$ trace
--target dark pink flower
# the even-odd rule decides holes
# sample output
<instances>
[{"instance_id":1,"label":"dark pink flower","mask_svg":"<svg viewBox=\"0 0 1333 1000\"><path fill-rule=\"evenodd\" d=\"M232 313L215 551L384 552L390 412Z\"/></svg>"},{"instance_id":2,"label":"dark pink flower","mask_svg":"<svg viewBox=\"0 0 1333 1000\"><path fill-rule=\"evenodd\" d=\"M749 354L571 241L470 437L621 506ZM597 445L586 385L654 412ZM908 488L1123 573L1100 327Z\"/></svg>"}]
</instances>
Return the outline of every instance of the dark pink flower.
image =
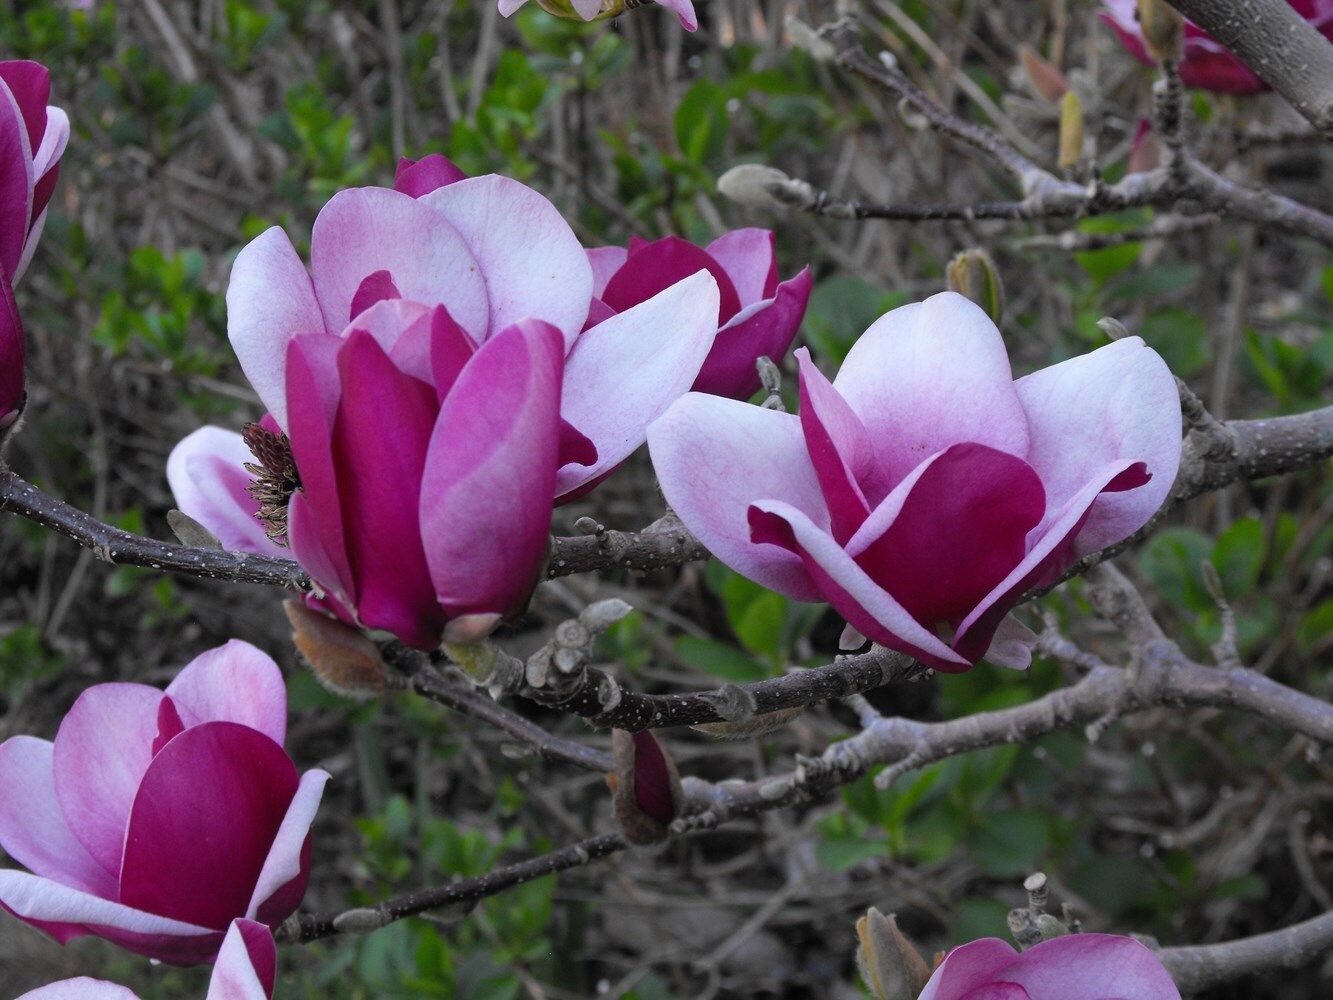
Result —
<instances>
[{"instance_id":1,"label":"dark pink flower","mask_svg":"<svg viewBox=\"0 0 1333 1000\"><path fill-rule=\"evenodd\" d=\"M979 939L951 950L936 969L918 1000L1180 1000L1180 993L1160 960L1146 947L1130 937L1088 933L1061 936L1040 943L1021 953L997 938Z\"/></svg>"},{"instance_id":2,"label":"dark pink flower","mask_svg":"<svg viewBox=\"0 0 1333 1000\"><path fill-rule=\"evenodd\" d=\"M779 362L789 349L803 319L813 283L808 268L779 284L773 232L754 228L730 231L703 248L675 236L654 241L632 240L628 248L606 247L588 251L595 275L594 295L596 299L589 319L620 313L640 303L687 276L705 270L717 281L720 297L715 340L692 388L696 391L747 399L761 386L754 362L762 355Z\"/></svg>"},{"instance_id":3,"label":"dark pink flower","mask_svg":"<svg viewBox=\"0 0 1333 1000\"><path fill-rule=\"evenodd\" d=\"M273 995L276 971L276 949L270 929L265 925L245 919L238 919L232 922L218 954L205 1000L269 1000ZM140 1000L137 994L125 987L103 980L81 977L55 982L24 994L16 1000Z\"/></svg>"},{"instance_id":4,"label":"dark pink flower","mask_svg":"<svg viewBox=\"0 0 1333 1000\"><path fill-rule=\"evenodd\" d=\"M1218 92L1241 94L1254 94L1269 89L1267 84L1219 42L1192 22L1186 21L1184 56L1179 68L1181 80L1187 86ZM1101 15L1102 20L1113 28L1125 49L1146 66L1155 62L1148 53L1136 16L1136 0L1102 0L1106 9ZM1288 0L1289 4L1327 38L1333 41L1333 0Z\"/></svg>"},{"instance_id":5,"label":"dark pink flower","mask_svg":"<svg viewBox=\"0 0 1333 1000\"><path fill-rule=\"evenodd\" d=\"M309 876L309 832L328 774L317 769L300 776L282 746L286 722L286 698L280 671L269 657L246 643L235 641L196 657L164 691L134 683L100 684L85 690L62 721L54 743L28 736L14 736L0 746L0 847L30 871L0 870L0 907L63 943L82 935L97 935L135 952L178 965L212 961L233 921L243 918L274 928L297 908Z\"/></svg>"},{"instance_id":6,"label":"dark pink flower","mask_svg":"<svg viewBox=\"0 0 1333 1000\"><path fill-rule=\"evenodd\" d=\"M1014 381L1000 333L982 310L960 294L946 293L891 311L874 324L851 349L834 383L826 379L800 350L800 416L695 392L680 399L649 431L650 451L666 500L704 546L738 572L797 601L828 600L860 634L946 671L965 670L983 656L1005 665L1026 666L1031 633L1005 616L1026 589L1053 581L1073 560L1132 534L1162 505L1176 474L1181 450L1181 417L1175 381L1161 358L1135 336Z\"/></svg>"}]
</instances>

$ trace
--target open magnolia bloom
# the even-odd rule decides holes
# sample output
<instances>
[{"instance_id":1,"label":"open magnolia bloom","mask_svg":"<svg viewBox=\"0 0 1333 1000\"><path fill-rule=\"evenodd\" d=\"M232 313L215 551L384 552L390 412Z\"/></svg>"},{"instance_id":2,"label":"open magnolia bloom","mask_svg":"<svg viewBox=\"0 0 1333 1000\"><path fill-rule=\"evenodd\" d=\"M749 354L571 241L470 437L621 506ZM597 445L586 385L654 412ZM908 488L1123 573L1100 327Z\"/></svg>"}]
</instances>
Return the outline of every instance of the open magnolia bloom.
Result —
<instances>
[{"instance_id":1,"label":"open magnolia bloom","mask_svg":"<svg viewBox=\"0 0 1333 1000\"><path fill-rule=\"evenodd\" d=\"M1187 86L1218 92L1252 94L1267 90L1269 86L1223 45L1191 21L1186 20L1184 30L1184 56L1178 68L1181 81ZM1102 20L1114 29L1123 47L1144 65L1153 65L1154 61L1147 48L1136 14L1136 0L1102 0L1106 9L1101 15ZM1333 41L1333 0L1287 0L1290 6L1328 38Z\"/></svg>"},{"instance_id":2,"label":"open magnolia bloom","mask_svg":"<svg viewBox=\"0 0 1333 1000\"><path fill-rule=\"evenodd\" d=\"M535 0L543 9L558 17L591 21L618 16L630 8L643 5L647 0ZM658 3L676 13L682 26L688 31L696 31L698 26L697 19L692 0L657 0ZM528 0L498 0L500 13L508 18L523 6Z\"/></svg>"},{"instance_id":3,"label":"open magnolia bloom","mask_svg":"<svg viewBox=\"0 0 1333 1000\"><path fill-rule=\"evenodd\" d=\"M695 537L730 568L794 600L830 602L859 634L945 671L963 671L982 657L1017 668L1028 664L1031 633L1006 615L1026 589L1054 581L1076 558L1123 539L1147 522L1169 493L1181 457L1181 416L1175 381L1161 358L1138 338L1128 338L1014 381L1001 335L983 311L963 296L949 292L886 313L853 345L834 383L827 380L801 350L799 416L695 392L680 399L649 431L650 452L666 499Z\"/></svg>"},{"instance_id":4,"label":"open magnolia bloom","mask_svg":"<svg viewBox=\"0 0 1333 1000\"><path fill-rule=\"evenodd\" d=\"M917 1000L1180 1000L1180 993L1162 963L1147 947L1132 938L1105 934L1081 933L1051 938L1020 953L1004 941L995 938L979 939L949 951L930 979Z\"/></svg>"},{"instance_id":5,"label":"open magnolia bloom","mask_svg":"<svg viewBox=\"0 0 1333 1000\"><path fill-rule=\"evenodd\" d=\"M104 683L85 689L61 722L54 743L28 736L13 736L0 746L0 847L30 871L0 870L0 907L63 943L82 935L100 936L131 951L176 965L212 961L234 920L243 919L275 927L298 907L309 879L309 833L328 775L317 769L300 776L285 749L286 697L281 674L269 656L236 640L196 657L164 691L134 683Z\"/></svg>"},{"instance_id":6,"label":"open magnolia bloom","mask_svg":"<svg viewBox=\"0 0 1333 1000\"><path fill-rule=\"evenodd\" d=\"M232 922L218 954L205 1000L269 1000L273 994L276 971L276 949L269 927L253 921L238 919ZM23 994L18 1000L139 1000L139 996L127 988L108 981L80 977L56 982Z\"/></svg>"},{"instance_id":7,"label":"open magnolia bloom","mask_svg":"<svg viewBox=\"0 0 1333 1000\"><path fill-rule=\"evenodd\" d=\"M729 231L703 249L674 235L655 241L632 239L628 248L604 247L587 251L595 273L594 300L589 321L631 309L683 278L705 269L717 282L720 295L716 337L692 388L697 391L736 398L748 398L761 387L755 361L763 355L778 361L786 355L804 317L813 283L808 267L787 281L779 282L773 232L752 228Z\"/></svg>"},{"instance_id":8,"label":"open magnolia bloom","mask_svg":"<svg viewBox=\"0 0 1333 1000\"><path fill-rule=\"evenodd\" d=\"M545 551L553 504L609 474L643 442L647 426L693 383L716 335L717 284L706 271L686 277L643 302L585 330L593 288L592 268L575 236L550 201L520 183L500 176L463 178L439 157L406 166L398 182L421 196L379 187L340 191L320 212L313 230L309 271L281 229L269 229L240 252L227 291L229 337L244 371L271 415L245 436L207 427L177 445L167 471L178 506L230 547L276 555L289 548L327 594L324 606L352 624L391 631L413 647L434 648L454 621L453 639L475 638L522 607L536 582Z\"/></svg>"}]
</instances>

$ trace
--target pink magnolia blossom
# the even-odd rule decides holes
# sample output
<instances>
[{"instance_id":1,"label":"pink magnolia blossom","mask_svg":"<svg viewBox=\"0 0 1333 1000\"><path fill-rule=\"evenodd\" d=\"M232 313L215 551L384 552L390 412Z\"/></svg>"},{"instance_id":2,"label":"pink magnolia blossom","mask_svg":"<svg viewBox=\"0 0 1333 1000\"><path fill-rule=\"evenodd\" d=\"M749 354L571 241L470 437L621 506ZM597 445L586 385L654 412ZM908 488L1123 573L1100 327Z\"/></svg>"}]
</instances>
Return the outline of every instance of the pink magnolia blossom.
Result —
<instances>
[{"instance_id":1,"label":"pink magnolia blossom","mask_svg":"<svg viewBox=\"0 0 1333 1000\"><path fill-rule=\"evenodd\" d=\"M650 450L666 499L699 540L733 570L798 601L828 600L860 634L945 671L963 671L982 657L1016 667L1026 666L1031 632L1004 617L1026 589L1051 582L1078 557L1124 538L1142 525L1163 504L1181 458L1181 418L1175 381L1159 356L1133 337L1014 381L1000 333L982 310L960 294L946 293L886 313L852 347L834 383L824 377L800 350L800 416L702 394L687 394L649 429Z\"/></svg>"},{"instance_id":2,"label":"pink magnolia blossom","mask_svg":"<svg viewBox=\"0 0 1333 1000\"><path fill-rule=\"evenodd\" d=\"M616 16L624 12L630 5L624 0L537 0L538 4L548 12L560 17L590 21ZM656 0L676 14L685 30L693 32L698 28L697 18L692 0ZM500 13L508 18L524 5L528 0L498 0Z\"/></svg>"},{"instance_id":3,"label":"pink magnolia blossom","mask_svg":"<svg viewBox=\"0 0 1333 1000\"><path fill-rule=\"evenodd\" d=\"M693 384L715 335L718 292L709 273L688 276L639 304L586 329L593 285L592 267L572 231L547 199L516 181L495 175L462 179L441 157L403 165L398 183L420 197L379 187L339 192L321 211L313 229L309 271L281 229L269 229L239 253L227 291L229 336L244 371L270 413L266 434L251 433L251 443L270 442L268 466L291 464L287 491L269 499L282 524L260 524L249 464L257 461L239 435L207 427L180 442L168 462L168 476L178 505L230 547L279 555L284 541L326 593L325 607L351 623L388 630L415 647L433 648L454 620L454 638L476 637L525 604L543 560L553 504L609 474L643 442L647 426Z\"/></svg>"},{"instance_id":4,"label":"pink magnolia blossom","mask_svg":"<svg viewBox=\"0 0 1333 1000\"><path fill-rule=\"evenodd\" d=\"M720 296L716 338L692 389L697 391L736 398L748 398L761 386L755 364L760 355L779 361L789 349L804 316L813 282L808 268L779 284L773 232L753 228L730 231L703 248L674 236L651 242L634 238L628 248L604 247L588 251L595 277L593 315L614 315L641 303L682 278L705 269L717 281Z\"/></svg>"},{"instance_id":5,"label":"pink magnolia blossom","mask_svg":"<svg viewBox=\"0 0 1333 1000\"><path fill-rule=\"evenodd\" d=\"M205 1000L269 1000L273 994L276 971L276 951L272 935L268 927L254 921L239 919L232 922L218 954ZM139 1000L139 996L127 988L104 980L80 977L56 982L25 993L16 1000Z\"/></svg>"},{"instance_id":6,"label":"pink magnolia blossom","mask_svg":"<svg viewBox=\"0 0 1333 1000\"><path fill-rule=\"evenodd\" d=\"M1241 94L1252 94L1268 90L1268 85L1218 41L1191 21L1185 21L1184 57L1179 66L1180 79L1187 86L1218 92ZM1102 20L1114 29L1123 47L1144 65L1153 65L1154 61L1147 50L1136 16L1136 0L1102 0L1106 9L1101 15ZM1333 41L1333 0L1288 0L1289 4L1326 37Z\"/></svg>"},{"instance_id":7,"label":"pink magnolia blossom","mask_svg":"<svg viewBox=\"0 0 1333 1000\"><path fill-rule=\"evenodd\" d=\"M1038 944L1020 954L1007 943L995 938L979 939L951 950L929 980L918 1000L1180 1000L1180 994L1167 970L1149 949L1130 937L1088 933L1056 937Z\"/></svg>"},{"instance_id":8,"label":"pink magnolia blossom","mask_svg":"<svg viewBox=\"0 0 1333 1000\"><path fill-rule=\"evenodd\" d=\"M50 90L50 73L39 63L23 60L0 61L0 437L15 423L22 408L25 389L26 343L11 288L17 282L28 265L45 224L46 210L58 177L60 159L69 136L69 122L64 110L46 105Z\"/></svg>"},{"instance_id":9,"label":"pink magnolia blossom","mask_svg":"<svg viewBox=\"0 0 1333 1000\"><path fill-rule=\"evenodd\" d=\"M164 691L136 683L100 683L83 692L63 719L54 742L18 735L0 745L0 846L29 871L0 870L0 907L63 943L82 935L100 936L134 952L175 964L211 962L233 921L242 918L274 927L295 910L304 894L309 875L309 832L328 774L315 769L300 777L283 748L287 700L280 672L270 657L244 642L234 641L196 657Z\"/></svg>"}]
</instances>

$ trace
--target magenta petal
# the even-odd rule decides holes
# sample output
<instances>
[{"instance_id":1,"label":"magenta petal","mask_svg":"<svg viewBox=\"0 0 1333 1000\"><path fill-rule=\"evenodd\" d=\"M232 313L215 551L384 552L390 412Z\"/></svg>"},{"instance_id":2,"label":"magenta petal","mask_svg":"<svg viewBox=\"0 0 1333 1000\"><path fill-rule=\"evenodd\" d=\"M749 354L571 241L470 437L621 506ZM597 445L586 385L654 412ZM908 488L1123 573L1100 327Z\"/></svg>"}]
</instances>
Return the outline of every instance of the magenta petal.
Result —
<instances>
[{"instance_id":1,"label":"magenta petal","mask_svg":"<svg viewBox=\"0 0 1333 1000\"><path fill-rule=\"evenodd\" d=\"M434 648L445 623L436 604L423 550L417 511L427 450L438 409L434 388L398 370L371 335L354 330L339 353L338 364L343 390L334 424L333 443L348 555L354 582L358 617L367 627L386 629L417 648Z\"/></svg>"},{"instance_id":2,"label":"magenta petal","mask_svg":"<svg viewBox=\"0 0 1333 1000\"><path fill-rule=\"evenodd\" d=\"M47 126L47 109L51 87L50 73L43 64L31 60L0 60L0 80L7 86L17 105L25 126L29 149L35 151L39 146Z\"/></svg>"},{"instance_id":3,"label":"magenta petal","mask_svg":"<svg viewBox=\"0 0 1333 1000\"><path fill-rule=\"evenodd\" d=\"M285 684L278 666L269 656L250 644L240 640L231 640L223 645L200 654L184 667L166 689L188 727L212 721L231 721L262 732L280 745L284 743L287 711Z\"/></svg>"},{"instance_id":4,"label":"magenta petal","mask_svg":"<svg viewBox=\"0 0 1333 1000\"><path fill-rule=\"evenodd\" d=\"M381 269L373 272L363 279L353 295L349 311L348 322L355 320L362 312L381 301L401 299L401 294L395 284L390 271Z\"/></svg>"},{"instance_id":5,"label":"magenta petal","mask_svg":"<svg viewBox=\"0 0 1333 1000\"><path fill-rule=\"evenodd\" d=\"M779 363L795 338L805 314L813 282L809 268L778 286L773 300L746 308L718 331L711 350L693 386L694 390L737 398L749 398L761 386L755 363L758 357L765 356Z\"/></svg>"},{"instance_id":6,"label":"magenta petal","mask_svg":"<svg viewBox=\"0 0 1333 1000\"><path fill-rule=\"evenodd\" d=\"M139 1000L138 995L128 988L103 980L97 980L87 977L78 977L57 982L29 991L17 998L17 1000Z\"/></svg>"},{"instance_id":7,"label":"magenta petal","mask_svg":"<svg viewBox=\"0 0 1333 1000\"><path fill-rule=\"evenodd\" d=\"M296 910L305 894L310 872L310 832L325 786L330 776L323 770L312 770L302 775L296 792L284 816L254 887L246 915L274 927Z\"/></svg>"},{"instance_id":8,"label":"magenta petal","mask_svg":"<svg viewBox=\"0 0 1333 1000\"><path fill-rule=\"evenodd\" d=\"M137 909L216 930L225 929L232 919L245 914L253 888L298 785L296 769L281 747L260 732L232 722L210 722L187 730L163 748L145 771L128 823L120 882L120 902Z\"/></svg>"},{"instance_id":9,"label":"magenta petal","mask_svg":"<svg viewBox=\"0 0 1333 1000\"><path fill-rule=\"evenodd\" d=\"M267 1000L272 996L276 971L276 948L271 932L267 926L250 920L238 919L230 925L213 969L206 1000Z\"/></svg>"},{"instance_id":10,"label":"magenta petal","mask_svg":"<svg viewBox=\"0 0 1333 1000\"><path fill-rule=\"evenodd\" d=\"M561 418L560 422L557 467L568 465L592 466L596 464L598 459L598 452L593 442L569 422Z\"/></svg>"},{"instance_id":11,"label":"magenta petal","mask_svg":"<svg viewBox=\"0 0 1333 1000\"><path fill-rule=\"evenodd\" d=\"M166 474L177 507L210 531L225 549L276 556L287 555L282 547L267 537L264 524L255 517L259 506L247 490L256 478L243 465L257 462L239 433L206 425L193 432L177 444L168 457Z\"/></svg>"},{"instance_id":12,"label":"magenta petal","mask_svg":"<svg viewBox=\"0 0 1333 1000\"><path fill-rule=\"evenodd\" d=\"M558 210L540 193L510 178L490 175L462 180L429 193L420 202L437 210L462 236L475 259L489 296L489 320L486 330L476 328L454 308L453 299L443 299L456 319L480 340L522 320L533 317L550 323L562 331L568 349L583 326L592 294L592 270L584 250Z\"/></svg>"},{"instance_id":13,"label":"magenta petal","mask_svg":"<svg viewBox=\"0 0 1333 1000\"><path fill-rule=\"evenodd\" d=\"M0 435L12 422L11 414L16 414L23 405L26 388L26 345L24 333L9 281L0 273Z\"/></svg>"},{"instance_id":14,"label":"magenta petal","mask_svg":"<svg viewBox=\"0 0 1333 1000\"><path fill-rule=\"evenodd\" d=\"M0 744L0 848L35 874L98 896L115 899L117 891L116 879L96 862L70 830L55 793L53 756L54 748L50 742L21 734Z\"/></svg>"},{"instance_id":15,"label":"magenta petal","mask_svg":"<svg viewBox=\"0 0 1333 1000\"><path fill-rule=\"evenodd\" d=\"M658 3L675 13L678 17L681 25L686 31L693 32L697 30L698 26L697 17L692 0L658 0Z\"/></svg>"},{"instance_id":16,"label":"magenta petal","mask_svg":"<svg viewBox=\"0 0 1333 1000\"><path fill-rule=\"evenodd\" d=\"M475 342L460 325L455 322L445 307L436 307L431 319L430 334L430 363L432 376L431 380L436 390L437 398L442 404L466 364L476 352L477 346Z\"/></svg>"},{"instance_id":17,"label":"magenta petal","mask_svg":"<svg viewBox=\"0 0 1333 1000\"><path fill-rule=\"evenodd\" d=\"M0 79L0 280L11 280L17 272L29 231L33 192L32 153L25 124L18 103L6 84Z\"/></svg>"},{"instance_id":18,"label":"magenta petal","mask_svg":"<svg viewBox=\"0 0 1333 1000\"><path fill-rule=\"evenodd\" d=\"M745 228L726 233L704 248L726 271L735 286L742 306L773 298L778 284L777 264L775 250L775 236L772 231L755 228Z\"/></svg>"},{"instance_id":19,"label":"magenta petal","mask_svg":"<svg viewBox=\"0 0 1333 1000\"><path fill-rule=\"evenodd\" d=\"M479 336L485 333L489 309L484 275L463 237L439 214L422 202L390 189L368 187L343 190L333 196L320 212L312 229L311 270L315 292L329 330L339 330L346 322L355 293L367 276L378 270L388 270L403 298L431 306L444 303L463 326ZM430 198L448 189L438 189Z\"/></svg>"},{"instance_id":20,"label":"magenta petal","mask_svg":"<svg viewBox=\"0 0 1333 1000\"><path fill-rule=\"evenodd\" d=\"M632 249L625 264L608 282L599 298L618 313L647 300L680 281L701 271L708 271L717 282L720 294L718 324L728 322L741 308L741 301L731 279L720 263L699 247L678 237L670 236Z\"/></svg>"},{"instance_id":21,"label":"magenta petal","mask_svg":"<svg viewBox=\"0 0 1333 1000\"><path fill-rule=\"evenodd\" d=\"M935 457L911 487L894 518L875 539L851 544L856 560L882 587L891 592L914 618L929 628L959 622L1024 558L1028 533L1039 524L1045 511L1045 492L1035 472L1021 459L982 445L959 443Z\"/></svg>"},{"instance_id":22,"label":"magenta petal","mask_svg":"<svg viewBox=\"0 0 1333 1000\"><path fill-rule=\"evenodd\" d=\"M747 515L752 540L757 546L772 545L800 556L819 593L859 632L877 642L916 657L936 669L955 671L968 668L969 664L911 616L894 597L871 579L826 530L816 525L807 515L788 504L769 500L760 500L750 506Z\"/></svg>"},{"instance_id":23,"label":"magenta petal","mask_svg":"<svg viewBox=\"0 0 1333 1000\"><path fill-rule=\"evenodd\" d=\"M799 601L819 601L822 597L799 556L776 546L751 544L747 513L751 504L765 498L780 499L804 511L809 516L827 525L829 517L797 416L711 395L690 393L677 400L648 430L649 451L664 494L674 512L710 552L732 569L769 588Z\"/></svg>"},{"instance_id":24,"label":"magenta petal","mask_svg":"<svg viewBox=\"0 0 1333 1000\"><path fill-rule=\"evenodd\" d=\"M1003 980L1023 987L1034 1000L1179 1000L1180 994L1171 977L1161 962L1146 946L1129 937L1103 934L1081 933L1046 940L1024 951L1002 973Z\"/></svg>"},{"instance_id":25,"label":"magenta petal","mask_svg":"<svg viewBox=\"0 0 1333 1000\"><path fill-rule=\"evenodd\" d=\"M174 703L170 697L164 697L160 702L158 708L158 730L153 742L151 751L154 756L172 739L186 728L182 721Z\"/></svg>"},{"instance_id":26,"label":"magenta petal","mask_svg":"<svg viewBox=\"0 0 1333 1000\"><path fill-rule=\"evenodd\" d=\"M56 794L70 829L97 862L113 877L118 876L127 821L142 777L152 758L152 747L158 732L158 706L165 695L159 690L140 684L111 683L92 686L82 693L61 722L54 744L54 774Z\"/></svg>"},{"instance_id":27,"label":"magenta petal","mask_svg":"<svg viewBox=\"0 0 1333 1000\"><path fill-rule=\"evenodd\" d=\"M466 366L441 409L430 444L420 502L422 536L436 595L451 618L467 614L514 612L525 601L535 582L547 545L554 491L559 431L563 339L553 325L531 320L506 329L484 344Z\"/></svg>"},{"instance_id":28,"label":"magenta petal","mask_svg":"<svg viewBox=\"0 0 1333 1000\"><path fill-rule=\"evenodd\" d=\"M442 154L433 153L414 161L405 157L400 158L396 168L394 186L395 190L415 198L419 198L440 187L465 179L467 175Z\"/></svg>"},{"instance_id":29,"label":"magenta petal","mask_svg":"<svg viewBox=\"0 0 1333 1000\"><path fill-rule=\"evenodd\" d=\"M870 506L859 482L877 477L876 460L867 434L859 419L810 359L809 350L802 348L796 352L799 368L800 420L808 452L831 516L832 532L839 544L845 544L861 525L870 512Z\"/></svg>"},{"instance_id":30,"label":"magenta petal","mask_svg":"<svg viewBox=\"0 0 1333 1000\"><path fill-rule=\"evenodd\" d=\"M997 938L986 938L970 942L949 951L928 982L917 1000L964 1000L972 990L985 985L1017 958L1018 954L1012 946Z\"/></svg>"},{"instance_id":31,"label":"magenta petal","mask_svg":"<svg viewBox=\"0 0 1333 1000\"><path fill-rule=\"evenodd\" d=\"M1015 388L1004 344L996 326L979 307L958 293L946 292L894 310L877 320L851 348L833 384L861 419L875 445L883 469L890 483L898 482L926 458L956 443L973 442L1023 457L1028 451L1027 419Z\"/></svg>"}]
</instances>

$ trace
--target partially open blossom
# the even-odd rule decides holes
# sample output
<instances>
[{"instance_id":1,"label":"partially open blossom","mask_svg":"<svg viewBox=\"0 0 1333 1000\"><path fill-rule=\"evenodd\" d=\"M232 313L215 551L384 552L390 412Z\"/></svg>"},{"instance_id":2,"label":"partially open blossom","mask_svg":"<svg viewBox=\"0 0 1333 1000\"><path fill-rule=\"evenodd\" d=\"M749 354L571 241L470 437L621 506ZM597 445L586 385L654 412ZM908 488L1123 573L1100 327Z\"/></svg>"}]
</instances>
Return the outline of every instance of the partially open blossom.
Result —
<instances>
[{"instance_id":1,"label":"partially open blossom","mask_svg":"<svg viewBox=\"0 0 1333 1000\"><path fill-rule=\"evenodd\" d=\"M645 1L619 0L535 0L543 9L558 17L588 21L600 20L618 16L633 7L642 5ZM656 0L661 4L677 14L681 24L687 31L694 31L698 28L697 18L692 0ZM524 5L528 0L498 0L500 13L508 18Z\"/></svg>"},{"instance_id":2,"label":"partially open blossom","mask_svg":"<svg viewBox=\"0 0 1333 1000\"><path fill-rule=\"evenodd\" d=\"M229 547L277 555L287 545L325 592L324 607L353 624L391 631L413 647L434 648L454 620L473 638L523 606L540 572L554 502L609 474L643 442L647 426L693 383L713 340L717 311L717 283L705 272L685 277L643 302L587 328L594 278L586 254L553 205L538 193L504 176L459 178L443 158L428 158L400 169L399 183L421 194L367 187L337 193L321 211L313 229L309 271L281 229L269 229L240 252L228 285L228 333L242 367L270 414L244 435L206 427L180 442L168 462L168 476L179 507Z\"/></svg>"},{"instance_id":3,"label":"partially open blossom","mask_svg":"<svg viewBox=\"0 0 1333 1000\"><path fill-rule=\"evenodd\" d=\"M779 361L789 349L804 316L813 283L808 267L789 279L779 283L772 231L751 228L727 232L703 249L674 235L656 241L632 240L627 248L605 247L588 251L595 275L595 301L590 318L624 312L685 277L704 269L717 280L720 295L716 337L693 387L695 391L746 399L761 387L755 364L760 355Z\"/></svg>"},{"instance_id":4,"label":"partially open blossom","mask_svg":"<svg viewBox=\"0 0 1333 1000\"><path fill-rule=\"evenodd\" d=\"M234 641L196 657L164 691L134 683L104 683L84 690L61 723L54 742L18 735L0 745L0 846L29 871L0 870L0 907L64 943L83 934L102 937L137 953L175 964L211 962L233 922L240 918L275 927L296 909L306 889L310 858L309 832L328 774L315 769L301 776L284 750L286 699L280 671L269 657L246 643Z\"/></svg>"},{"instance_id":5,"label":"partially open blossom","mask_svg":"<svg viewBox=\"0 0 1333 1000\"><path fill-rule=\"evenodd\" d=\"M1144 945L1129 937L1102 934L1082 933L1058 937L1038 944L1021 953L999 938L985 938L952 949L934 972L917 1000L1180 1000L1180 994L1171 977L1158 958Z\"/></svg>"},{"instance_id":6,"label":"partially open blossom","mask_svg":"<svg viewBox=\"0 0 1333 1000\"><path fill-rule=\"evenodd\" d=\"M1138 338L1129 338L1014 381L1000 333L980 308L959 294L948 292L892 311L875 322L850 351L832 384L800 350L800 416L702 394L685 395L648 432L652 458L667 501L703 545L737 572L798 601L828 600L859 634L947 671L965 670L982 657L1019 668L1028 662L1031 633L1005 615L1027 589L1054 581L1075 559L1131 535L1160 507L1174 480L1180 459L1181 421L1176 384L1161 358Z\"/></svg>"},{"instance_id":7,"label":"partially open blossom","mask_svg":"<svg viewBox=\"0 0 1333 1000\"><path fill-rule=\"evenodd\" d=\"M270 1000L273 994L276 971L276 949L271 932L267 926L250 920L236 919L230 926L217 957L205 1000ZM16 1000L139 1000L139 996L127 988L107 981L81 977L55 982L24 994Z\"/></svg>"},{"instance_id":8,"label":"partially open blossom","mask_svg":"<svg viewBox=\"0 0 1333 1000\"><path fill-rule=\"evenodd\" d=\"M1185 21L1184 56L1179 66L1180 80L1187 86L1218 92L1252 94L1267 90L1268 85L1218 41L1192 22ZM1152 65L1154 61L1149 54L1141 27L1136 18L1136 0L1102 0L1106 9L1101 15L1103 21L1114 29L1123 47L1144 65ZM1286 0L1290 5L1326 37L1333 41L1333 0Z\"/></svg>"}]
</instances>

